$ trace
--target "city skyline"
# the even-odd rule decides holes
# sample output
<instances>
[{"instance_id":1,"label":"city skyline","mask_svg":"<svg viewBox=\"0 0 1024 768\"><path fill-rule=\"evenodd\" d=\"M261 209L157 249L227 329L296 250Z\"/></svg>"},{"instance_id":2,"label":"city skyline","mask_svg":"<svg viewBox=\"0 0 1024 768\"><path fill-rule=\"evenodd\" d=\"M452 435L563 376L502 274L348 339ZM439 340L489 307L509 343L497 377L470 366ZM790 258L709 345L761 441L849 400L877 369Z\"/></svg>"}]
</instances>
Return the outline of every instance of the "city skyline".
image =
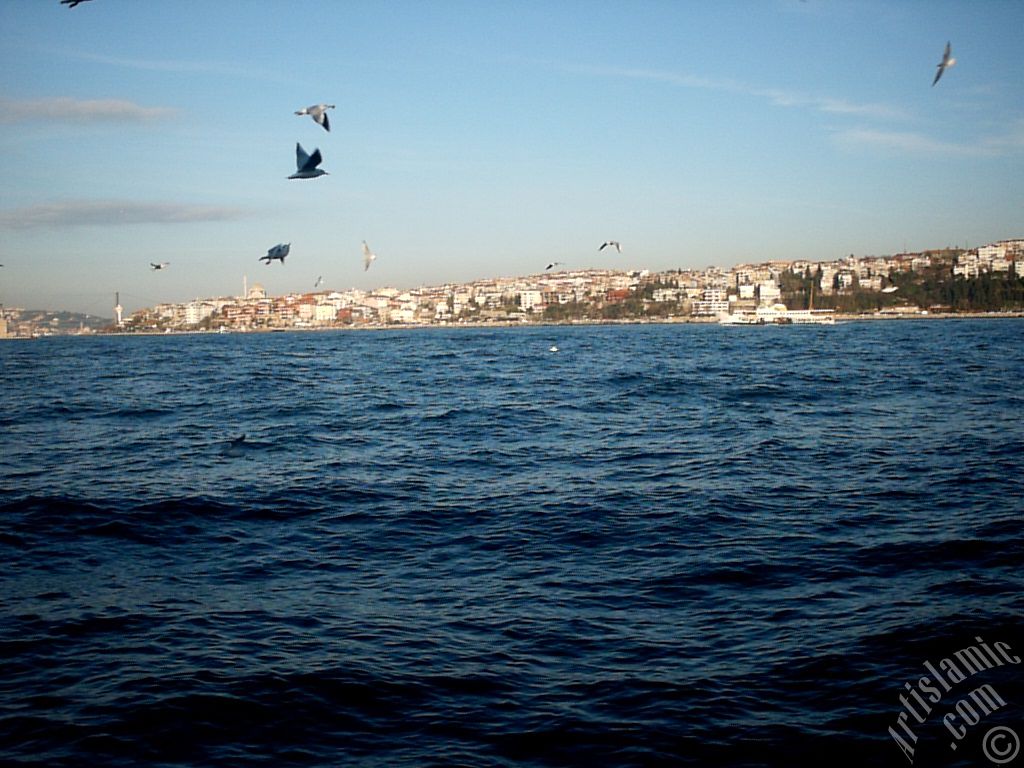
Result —
<instances>
[{"instance_id":1,"label":"city skyline","mask_svg":"<svg viewBox=\"0 0 1024 768\"><path fill-rule=\"evenodd\" d=\"M852 256L829 262L781 261L736 264L731 267L659 272L598 269L545 271L529 275L488 277L460 284L421 285L407 290L384 285L370 290L325 288L280 295L268 294L262 284L244 281L241 295L197 297L186 302L165 302L137 309L124 318L119 300L112 323L129 332L164 332L174 330L231 330L449 324L484 324L537 321L678 320L690 317L722 321L723 313L732 316L731 324L748 324L758 313L797 318L791 322L835 322L831 317L817 321L811 314L814 298L839 297L836 304L818 312L897 317L937 312L1019 312L1021 301L1020 280L1011 280L1024 257L1024 239L1016 238L969 250L947 249L860 258ZM0 337L96 332L98 317L68 318L53 312L0 307ZM790 298L805 306L791 310L786 304ZM937 285L934 280L944 273L947 285ZM988 278L976 285L974 278Z\"/></svg>"},{"instance_id":2,"label":"city skyline","mask_svg":"<svg viewBox=\"0 0 1024 768\"><path fill-rule=\"evenodd\" d=\"M101 0L72 9L55 2L0 2L4 71L0 76L0 160L7 182L0 220L0 303L18 306L107 313L116 289L127 311L157 303L238 292L243 273L278 294L308 290L321 275L326 285L362 288L468 282L501 274L533 274L554 260L579 269L697 269L770 259L830 260L954 246L973 247L1019 235L1024 207L1024 68L1017 54L1024 10L1020 3L741 2L706 5L647 2L620 8L604 4L532 2L505 9L451 1L428 7L402 2L374 8L298 3L147 4ZM296 143L323 153L324 178L294 180ZM330 133L295 110L321 102L333 104ZM286 265L261 266L257 260L279 241L293 243ZM946 40L959 62L931 86ZM379 258L364 271L360 243L371 242ZM622 242L622 253L597 248L608 239Z\"/></svg>"}]
</instances>

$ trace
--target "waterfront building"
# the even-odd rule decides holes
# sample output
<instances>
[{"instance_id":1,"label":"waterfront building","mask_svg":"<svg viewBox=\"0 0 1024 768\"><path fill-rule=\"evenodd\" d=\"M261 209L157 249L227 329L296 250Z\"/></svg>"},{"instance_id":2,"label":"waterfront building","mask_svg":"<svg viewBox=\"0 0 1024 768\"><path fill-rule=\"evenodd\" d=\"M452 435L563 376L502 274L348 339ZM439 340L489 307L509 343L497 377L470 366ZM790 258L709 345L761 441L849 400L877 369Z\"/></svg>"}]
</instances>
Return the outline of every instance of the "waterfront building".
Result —
<instances>
[{"instance_id":1,"label":"waterfront building","mask_svg":"<svg viewBox=\"0 0 1024 768\"><path fill-rule=\"evenodd\" d=\"M715 317L729 312L730 306L726 292L718 288L706 288L702 293L702 299L693 302L692 313L695 316L700 316Z\"/></svg>"}]
</instances>

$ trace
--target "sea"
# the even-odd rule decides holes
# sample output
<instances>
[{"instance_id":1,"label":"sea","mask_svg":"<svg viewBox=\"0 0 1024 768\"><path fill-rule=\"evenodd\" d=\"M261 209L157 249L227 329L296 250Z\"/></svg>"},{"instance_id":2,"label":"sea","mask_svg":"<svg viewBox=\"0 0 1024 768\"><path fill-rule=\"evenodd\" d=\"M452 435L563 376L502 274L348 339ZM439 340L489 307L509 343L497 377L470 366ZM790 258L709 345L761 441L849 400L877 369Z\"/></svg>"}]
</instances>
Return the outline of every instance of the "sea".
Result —
<instances>
[{"instance_id":1,"label":"sea","mask_svg":"<svg viewBox=\"0 0 1024 768\"><path fill-rule=\"evenodd\" d=\"M1024 388L1024 318L858 321L829 326L735 327L688 323L51 338L0 343L0 764L16 766L929 766L1024 765Z\"/></svg>"}]
</instances>

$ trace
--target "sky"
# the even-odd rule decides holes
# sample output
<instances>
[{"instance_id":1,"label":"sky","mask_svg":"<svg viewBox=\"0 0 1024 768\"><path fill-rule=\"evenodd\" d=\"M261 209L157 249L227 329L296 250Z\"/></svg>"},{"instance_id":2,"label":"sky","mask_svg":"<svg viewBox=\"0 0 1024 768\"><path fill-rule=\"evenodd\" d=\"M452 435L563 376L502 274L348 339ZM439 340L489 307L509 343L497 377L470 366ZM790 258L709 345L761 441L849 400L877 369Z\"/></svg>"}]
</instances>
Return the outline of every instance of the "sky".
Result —
<instances>
[{"instance_id":1,"label":"sky","mask_svg":"<svg viewBox=\"0 0 1024 768\"><path fill-rule=\"evenodd\" d=\"M408 287L540 273L553 260L572 268L693 269L775 259L830 260L954 246L972 247L1024 235L1024 3L1019 0L629 0L307 2L298 0L91 0L72 9L54 0L0 0L0 305L111 315L115 290L128 312L158 303L241 294L244 277L275 295L321 289ZM296 144L321 150L326 177L294 181ZM294 111L320 102L332 104L330 133ZM276 243L292 243L285 265L258 261ZM947 40L958 62L931 84ZM362 269L363 240L379 255L369 271ZM597 247L608 239L622 242L622 253Z\"/></svg>"}]
</instances>

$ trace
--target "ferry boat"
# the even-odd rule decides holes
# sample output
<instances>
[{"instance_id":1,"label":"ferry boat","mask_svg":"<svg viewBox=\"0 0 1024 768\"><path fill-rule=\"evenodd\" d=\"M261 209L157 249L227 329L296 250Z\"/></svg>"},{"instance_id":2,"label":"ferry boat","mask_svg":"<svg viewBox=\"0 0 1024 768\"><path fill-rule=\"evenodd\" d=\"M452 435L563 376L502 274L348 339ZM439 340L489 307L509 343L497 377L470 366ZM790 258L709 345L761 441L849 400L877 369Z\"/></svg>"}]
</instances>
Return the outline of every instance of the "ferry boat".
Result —
<instances>
[{"instance_id":1,"label":"ferry boat","mask_svg":"<svg viewBox=\"0 0 1024 768\"><path fill-rule=\"evenodd\" d=\"M783 304L775 304L759 307L753 312L743 311L732 313L724 313L719 316L719 323L726 325L767 325L814 324L831 325L835 324L834 310L828 309L820 309L790 310Z\"/></svg>"}]
</instances>

